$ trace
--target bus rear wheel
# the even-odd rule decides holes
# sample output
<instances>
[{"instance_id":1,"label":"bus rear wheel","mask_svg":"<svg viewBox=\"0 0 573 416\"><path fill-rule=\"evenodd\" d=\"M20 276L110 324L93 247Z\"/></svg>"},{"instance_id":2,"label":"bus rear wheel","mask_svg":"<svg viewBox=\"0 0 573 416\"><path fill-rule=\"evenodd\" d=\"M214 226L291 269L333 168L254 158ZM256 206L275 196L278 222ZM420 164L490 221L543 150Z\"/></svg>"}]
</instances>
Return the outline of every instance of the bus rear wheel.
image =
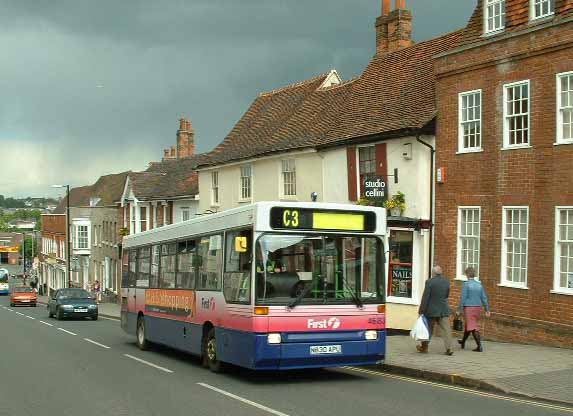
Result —
<instances>
[{"instance_id":1,"label":"bus rear wheel","mask_svg":"<svg viewBox=\"0 0 573 416\"><path fill-rule=\"evenodd\" d=\"M204 343L204 359L207 365L212 372L218 373L224 371L225 364L218 360L216 350L216 343L215 328L212 328L208 331L206 339Z\"/></svg>"},{"instance_id":2,"label":"bus rear wheel","mask_svg":"<svg viewBox=\"0 0 573 416\"><path fill-rule=\"evenodd\" d=\"M138 319L137 324L136 337L137 341L137 345L139 349L144 351L148 349L149 347L149 342L146 338L144 317L140 316Z\"/></svg>"}]
</instances>

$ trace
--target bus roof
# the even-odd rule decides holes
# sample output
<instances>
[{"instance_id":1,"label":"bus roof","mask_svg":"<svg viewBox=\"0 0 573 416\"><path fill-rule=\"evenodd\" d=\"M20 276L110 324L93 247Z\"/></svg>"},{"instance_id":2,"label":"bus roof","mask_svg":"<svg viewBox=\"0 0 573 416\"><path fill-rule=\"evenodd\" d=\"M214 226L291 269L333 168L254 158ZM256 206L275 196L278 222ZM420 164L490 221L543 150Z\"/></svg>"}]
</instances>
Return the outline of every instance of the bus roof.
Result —
<instances>
[{"instance_id":1,"label":"bus roof","mask_svg":"<svg viewBox=\"0 0 573 416\"><path fill-rule=\"evenodd\" d=\"M196 218L186 221L157 228L125 237L122 244L126 248L182 239L194 235L209 234L230 229L251 226L255 226L255 230L260 232L273 231L270 222L271 209L275 207L306 210L341 211L368 212L374 212L376 216L376 231L367 234L386 235L386 210L382 208L349 204L305 202L285 202L259 202L211 214L201 214ZM296 229L289 232L301 232ZM290 231L280 230L286 232Z\"/></svg>"}]
</instances>

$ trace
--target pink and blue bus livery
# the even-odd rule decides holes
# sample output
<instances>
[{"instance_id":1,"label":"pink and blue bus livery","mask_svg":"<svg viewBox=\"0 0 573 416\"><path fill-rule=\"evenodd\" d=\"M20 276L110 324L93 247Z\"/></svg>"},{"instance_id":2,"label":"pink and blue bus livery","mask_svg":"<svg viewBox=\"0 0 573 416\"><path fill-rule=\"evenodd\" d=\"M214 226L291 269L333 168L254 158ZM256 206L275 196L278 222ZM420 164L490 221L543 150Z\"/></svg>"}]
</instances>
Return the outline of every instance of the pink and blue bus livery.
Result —
<instances>
[{"instance_id":1,"label":"pink and blue bus livery","mask_svg":"<svg viewBox=\"0 0 573 416\"><path fill-rule=\"evenodd\" d=\"M204 361L216 372L226 363L258 370L272 370L374 364L385 360L384 253L385 211L377 208L332 204L259 203L128 237L124 242L124 283L122 291L122 328L135 336L140 348L145 348L149 342L161 344L204 357Z\"/></svg>"}]
</instances>

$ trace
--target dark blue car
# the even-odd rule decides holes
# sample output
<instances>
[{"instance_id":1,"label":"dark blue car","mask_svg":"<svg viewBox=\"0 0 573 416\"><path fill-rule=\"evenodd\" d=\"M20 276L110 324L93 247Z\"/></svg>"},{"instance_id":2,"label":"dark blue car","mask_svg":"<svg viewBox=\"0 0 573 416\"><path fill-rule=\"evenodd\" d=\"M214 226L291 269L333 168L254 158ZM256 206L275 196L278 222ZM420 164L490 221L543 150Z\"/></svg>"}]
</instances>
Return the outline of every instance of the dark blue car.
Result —
<instances>
[{"instance_id":1,"label":"dark blue car","mask_svg":"<svg viewBox=\"0 0 573 416\"><path fill-rule=\"evenodd\" d=\"M94 320L98 320L98 306L95 299L90 293L83 289L70 288L68 289L60 289L54 292L50 298L47 305L49 316L51 317L55 316L59 320L69 317L89 317Z\"/></svg>"}]
</instances>

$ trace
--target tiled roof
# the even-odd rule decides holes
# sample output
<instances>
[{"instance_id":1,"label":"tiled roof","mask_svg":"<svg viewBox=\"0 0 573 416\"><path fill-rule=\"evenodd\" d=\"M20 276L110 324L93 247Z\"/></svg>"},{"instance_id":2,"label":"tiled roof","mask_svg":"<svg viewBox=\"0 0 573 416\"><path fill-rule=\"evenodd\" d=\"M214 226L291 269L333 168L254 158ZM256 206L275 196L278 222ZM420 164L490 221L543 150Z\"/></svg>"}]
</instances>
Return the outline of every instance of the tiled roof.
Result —
<instances>
[{"instance_id":1,"label":"tiled roof","mask_svg":"<svg viewBox=\"0 0 573 416\"><path fill-rule=\"evenodd\" d=\"M198 179L195 171L197 164L208 159L205 155L201 154L193 157L180 159L166 160L151 164L147 171L132 173L129 175L133 194L139 199L161 199L174 198L198 194Z\"/></svg>"},{"instance_id":2,"label":"tiled roof","mask_svg":"<svg viewBox=\"0 0 573 416\"><path fill-rule=\"evenodd\" d=\"M320 144L327 145L350 139L422 128L434 119L436 114L434 65L433 56L456 47L463 31L457 31L391 53L375 56L361 76L352 85L352 92L339 122L328 134Z\"/></svg>"},{"instance_id":3,"label":"tiled roof","mask_svg":"<svg viewBox=\"0 0 573 416\"><path fill-rule=\"evenodd\" d=\"M536 22L530 22L530 0L506 0L506 18L505 29L500 34L513 32L527 28ZM484 32L484 14L483 1L479 0L472 16L469 21L464 34L459 44L464 45L480 42L490 37L485 38L482 36ZM573 16L573 0L555 0L555 16L552 18L558 20ZM539 23L547 22L543 18Z\"/></svg>"},{"instance_id":4,"label":"tiled roof","mask_svg":"<svg viewBox=\"0 0 573 416\"><path fill-rule=\"evenodd\" d=\"M326 74L298 84L260 95L222 143L208 154L209 159L198 166L217 165L272 153L311 147L327 146L346 140L356 139L367 136L422 128L434 119L436 114L434 65L433 56L457 47L462 31L458 31L391 53L374 57L360 78L333 87L319 88L326 78Z\"/></svg>"},{"instance_id":5,"label":"tiled roof","mask_svg":"<svg viewBox=\"0 0 573 416\"><path fill-rule=\"evenodd\" d=\"M120 201L127 176L130 172L122 172L124 173L106 175L99 178L93 185L74 188L70 189L70 207L89 207L92 198L99 198L98 204L94 205L99 207L106 206L111 206ZM66 197L64 197L53 212L55 214L60 214L65 213L66 207Z\"/></svg>"},{"instance_id":6,"label":"tiled roof","mask_svg":"<svg viewBox=\"0 0 573 416\"><path fill-rule=\"evenodd\" d=\"M329 74L324 74L309 80L259 95L221 144L206 156L210 159L201 161L200 166L220 164L236 160L240 160L280 151L292 150L307 147L315 140L322 138L337 120L340 112L351 90L351 82L320 89Z\"/></svg>"}]
</instances>

